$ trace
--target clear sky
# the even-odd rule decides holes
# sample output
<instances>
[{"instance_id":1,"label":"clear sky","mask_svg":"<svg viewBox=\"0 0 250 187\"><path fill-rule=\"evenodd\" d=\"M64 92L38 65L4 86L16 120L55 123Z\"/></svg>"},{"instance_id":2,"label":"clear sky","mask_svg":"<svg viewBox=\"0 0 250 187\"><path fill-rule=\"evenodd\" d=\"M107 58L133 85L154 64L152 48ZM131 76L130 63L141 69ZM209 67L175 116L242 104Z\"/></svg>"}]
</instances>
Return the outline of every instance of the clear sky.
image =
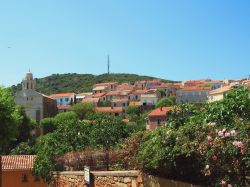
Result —
<instances>
[{"instance_id":1,"label":"clear sky","mask_svg":"<svg viewBox=\"0 0 250 187\"><path fill-rule=\"evenodd\" d=\"M82 73L101 74L106 72L107 54L110 54L111 72L116 73L134 73L142 75L149 75L172 80L183 80L204 78L221 79L236 79L250 75L250 0L161 0L49 0L1 0L0 5L0 84L7 86L19 83L28 69L30 68L36 78L42 77L57 73Z\"/></svg>"}]
</instances>

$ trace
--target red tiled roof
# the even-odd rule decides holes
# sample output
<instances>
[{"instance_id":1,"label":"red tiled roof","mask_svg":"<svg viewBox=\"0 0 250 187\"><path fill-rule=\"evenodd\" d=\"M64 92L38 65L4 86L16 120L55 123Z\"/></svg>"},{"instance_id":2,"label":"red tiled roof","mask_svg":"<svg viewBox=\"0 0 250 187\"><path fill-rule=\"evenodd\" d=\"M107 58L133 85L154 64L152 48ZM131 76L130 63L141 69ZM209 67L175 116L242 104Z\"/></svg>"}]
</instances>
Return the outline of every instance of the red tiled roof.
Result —
<instances>
[{"instance_id":1,"label":"red tiled roof","mask_svg":"<svg viewBox=\"0 0 250 187\"><path fill-rule=\"evenodd\" d=\"M152 111L148 116L151 117L162 116L166 116L166 113L169 111L174 109L174 107L161 107L159 108L158 108Z\"/></svg>"},{"instance_id":2,"label":"red tiled roof","mask_svg":"<svg viewBox=\"0 0 250 187\"><path fill-rule=\"evenodd\" d=\"M8 155L6 156L2 156L2 169L5 170L30 170L34 167L33 166L36 156L34 155Z\"/></svg>"},{"instance_id":3,"label":"red tiled roof","mask_svg":"<svg viewBox=\"0 0 250 187\"><path fill-rule=\"evenodd\" d=\"M119 95L120 93L120 91L111 91L106 94L107 95Z\"/></svg>"},{"instance_id":4,"label":"red tiled roof","mask_svg":"<svg viewBox=\"0 0 250 187\"><path fill-rule=\"evenodd\" d=\"M57 106L58 110L66 110L70 108L70 105L65 106L61 105L59 105Z\"/></svg>"},{"instance_id":5,"label":"red tiled roof","mask_svg":"<svg viewBox=\"0 0 250 187\"><path fill-rule=\"evenodd\" d=\"M73 94L75 93L60 93L58 94L53 94L48 97L53 98L64 97L68 97L72 95Z\"/></svg>"},{"instance_id":6,"label":"red tiled roof","mask_svg":"<svg viewBox=\"0 0 250 187\"><path fill-rule=\"evenodd\" d=\"M96 107L95 110L96 112L109 113L122 113L123 112L123 108L121 107Z\"/></svg>"},{"instance_id":7,"label":"red tiled roof","mask_svg":"<svg viewBox=\"0 0 250 187\"><path fill-rule=\"evenodd\" d=\"M196 86L198 87L185 87L177 91L177 92L186 91L193 91L206 90L210 91L211 89L211 87L200 87Z\"/></svg>"},{"instance_id":8,"label":"red tiled roof","mask_svg":"<svg viewBox=\"0 0 250 187\"><path fill-rule=\"evenodd\" d=\"M135 90L131 93L139 94L143 94L147 92L149 90Z\"/></svg>"},{"instance_id":9,"label":"red tiled roof","mask_svg":"<svg viewBox=\"0 0 250 187\"><path fill-rule=\"evenodd\" d=\"M104 96L105 95L107 94L105 93L98 93L94 95L93 94L93 98L99 98Z\"/></svg>"},{"instance_id":10,"label":"red tiled roof","mask_svg":"<svg viewBox=\"0 0 250 187\"><path fill-rule=\"evenodd\" d=\"M223 93L229 91L231 88L231 86L225 86L211 91L209 93L210 95Z\"/></svg>"}]
</instances>

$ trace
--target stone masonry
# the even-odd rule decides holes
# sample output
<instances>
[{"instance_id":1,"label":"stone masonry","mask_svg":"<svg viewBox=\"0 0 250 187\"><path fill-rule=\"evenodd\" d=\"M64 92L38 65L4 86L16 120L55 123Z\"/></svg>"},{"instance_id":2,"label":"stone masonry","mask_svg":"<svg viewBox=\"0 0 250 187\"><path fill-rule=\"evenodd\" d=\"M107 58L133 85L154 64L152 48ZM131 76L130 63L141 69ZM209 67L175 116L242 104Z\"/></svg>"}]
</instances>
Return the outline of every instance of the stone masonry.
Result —
<instances>
[{"instance_id":1,"label":"stone masonry","mask_svg":"<svg viewBox=\"0 0 250 187\"><path fill-rule=\"evenodd\" d=\"M96 187L143 187L142 174L138 171L133 170L131 171L96 171L91 172L91 185L89 186ZM82 171L73 171L69 172L54 172L53 175L51 185L53 187L88 187L88 186L84 181L84 172Z\"/></svg>"}]
</instances>

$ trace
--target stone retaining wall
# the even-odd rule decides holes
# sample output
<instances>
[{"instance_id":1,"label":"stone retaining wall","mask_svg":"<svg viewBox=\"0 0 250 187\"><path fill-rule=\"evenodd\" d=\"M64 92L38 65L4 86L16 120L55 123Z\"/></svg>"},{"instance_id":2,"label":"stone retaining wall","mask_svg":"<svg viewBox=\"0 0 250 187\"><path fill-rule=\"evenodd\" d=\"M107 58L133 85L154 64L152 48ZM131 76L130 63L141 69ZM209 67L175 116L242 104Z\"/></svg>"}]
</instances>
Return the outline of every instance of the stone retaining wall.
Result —
<instances>
[{"instance_id":1,"label":"stone retaining wall","mask_svg":"<svg viewBox=\"0 0 250 187\"><path fill-rule=\"evenodd\" d=\"M91 186L94 187L106 187L104 186L113 187L143 187L142 175L139 171L135 171L134 170L130 171L96 171L91 172ZM51 185L53 187L88 187L88 186L84 181L84 172L82 171L74 171L70 172L54 172L53 175Z\"/></svg>"}]
</instances>

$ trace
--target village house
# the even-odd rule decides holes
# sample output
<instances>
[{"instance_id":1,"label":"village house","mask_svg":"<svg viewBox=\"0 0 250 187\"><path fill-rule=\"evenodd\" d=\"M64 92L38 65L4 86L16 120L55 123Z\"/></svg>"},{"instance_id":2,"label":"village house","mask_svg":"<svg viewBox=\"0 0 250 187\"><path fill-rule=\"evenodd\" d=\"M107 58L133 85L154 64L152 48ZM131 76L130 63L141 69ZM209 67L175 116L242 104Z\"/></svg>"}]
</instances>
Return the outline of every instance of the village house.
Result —
<instances>
[{"instance_id":1,"label":"village house","mask_svg":"<svg viewBox=\"0 0 250 187\"><path fill-rule=\"evenodd\" d=\"M162 83L161 85L152 87L154 89L160 90L160 89L164 91L165 92L165 96L168 97L172 96L176 96L176 91L180 89L180 85L176 85L173 83Z\"/></svg>"},{"instance_id":2,"label":"village house","mask_svg":"<svg viewBox=\"0 0 250 187\"><path fill-rule=\"evenodd\" d=\"M57 113L57 106L56 101L43 94L38 92L35 90L36 82L33 78L33 74L29 71L30 72L27 72L25 77L22 82L22 90L17 92L15 96L15 100L16 104L22 106L24 109L27 116L36 121L39 121L44 118L51 117L55 116Z\"/></svg>"},{"instance_id":3,"label":"village house","mask_svg":"<svg viewBox=\"0 0 250 187\"><path fill-rule=\"evenodd\" d=\"M94 107L97 107L100 100L100 98L96 97L98 98L94 98L92 97L90 98L84 98L86 99L82 100L82 103L92 103Z\"/></svg>"},{"instance_id":4,"label":"village house","mask_svg":"<svg viewBox=\"0 0 250 187\"><path fill-rule=\"evenodd\" d=\"M61 93L57 94L53 94L49 96L51 98L55 100L56 100L57 104L58 111L59 113L62 112L67 112L69 110L70 106L74 104L75 102L76 104L76 94L74 93Z\"/></svg>"},{"instance_id":5,"label":"village house","mask_svg":"<svg viewBox=\"0 0 250 187\"><path fill-rule=\"evenodd\" d=\"M207 102L208 98L208 94L210 90L211 92L211 87L185 87L177 91L176 96L176 101L178 104L183 103L188 103L203 102Z\"/></svg>"},{"instance_id":6,"label":"village house","mask_svg":"<svg viewBox=\"0 0 250 187\"><path fill-rule=\"evenodd\" d=\"M123 107L123 108L127 107L129 103L128 99L124 98L126 99L112 99L111 104L112 107Z\"/></svg>"},{"instance_id":7,"label":"village house","mask_svg":"<svg viewBox=\"0 0 250 187\"><path fill-rule=\"evenodd\" d=\"M228 85L229 86L226 86L219 88L215 90L210 91L209 94L208 98L208 102L212 102L222 100L224 99L226 93L232 89L232 86Z\"/></svg>"},{"instance_id":8,"label":"village house","mask_svg":"<svg viewBox=\"0 0 250 187\"><path fill-rule=\"evenodd\" d=\"M161 85L161 81L157 79L155 80L150 80L136 81L134 85L135 89L149 89L155 86L157 86Z\"/></svg>"},{"instance_id":9,"label":"village house","mask_svg":"<svg viewBox=\"0 0 250 187\"><path fill-rule=\"evenodd\" d=\"M141 95L147 93L148 90L133 90L132 92L128 94L128 99L131 101L140 101L141 99Z\"/></svg>"},{"instance_id":10,"label":"village house","mask_svg":"<svg viewBox=\"0 0 250 187\"><path fill-rule=\"evenodd\" d=\"M160 126L165 124L168 118L167 117L167 112L171 111L172 109L173 111L173 107L162 107L158 108L149 113L148 117L147 118L146 130L151 131Z\"/></svg>"},{"instance_id":11,"label":"village house","mask_svg":"<svg viewBox=\"0 0 250 187\"><path fill-rule=\"evenodd\" d=\"M223 86L224 85L224 81L222 80L217 80L205 79L203 80L190 80L182 82L183 86L186 87L211 87L212 90L217 89Z\"/></svg>"},{"instance_id":12,"label":"village house","mask_svg":"<svg viewBox=\"0 0 250 187\"><path fill-rule=\"evenodd\" d=\"M5 156L2 156L2 186L5 187L46 187L48 186L43 179L38 176L36 176L32 175L32 170L33 166L36 156L34 155L9 155Z\"/></svg>"},{"instance_id":13,"label":"village house","mask_svg":"<svg viewBox=\"0 0 250 187\"><path fill-rule=\"evenodd\" d=\"M96 112L104 113L116 116L122 115L124 112L124 111L123 107L96 107L95 109L95 113Z\"/></svg>"},{"instance_id":14,"label":"village house","mask_svg":"<svg viewBox=\"0 0 250 187\"><path fill-rule=\"evenodd\" d=\"M106 101L112 101L112 99L116 99L120 98L120 91L111 91L107 93L106 96Z\"/></svg>"},{"instance_id":15,"label":"village house","mask_svg":"<svg viewBox=\"0 0 250 187\"><path fill-rule=\"evenodd\" d=\"M116 82L105 82L107 83L103 83L95 84L93 87L93 91L92 89L93 94L102 93L106 92L113 91L117 90L118 83Z\"/></svg>"},{"instance_id":16,"label":"village house","mask_svg":"<svg viewBox=\"0 0 250 187\"><path fill-rule=\"evenodd\" d=\"M88 92L84 93L76 94L76 103L81 103L85 98L89 98L92 97L93 93L92 95L92 92Z\"/></svg>"},{"instance_id":17,"label":"village house","mask_svg":"<svg viewBox=\"0 0 250 187\"><path fill-rule=\"evenodd\" d=\"M159 98L158 97L156 93L152 94L142 94L140 98L140 102L144 105L150 105L148 106L156 105L157 102Z\"/></svg>"}]
</instances>

